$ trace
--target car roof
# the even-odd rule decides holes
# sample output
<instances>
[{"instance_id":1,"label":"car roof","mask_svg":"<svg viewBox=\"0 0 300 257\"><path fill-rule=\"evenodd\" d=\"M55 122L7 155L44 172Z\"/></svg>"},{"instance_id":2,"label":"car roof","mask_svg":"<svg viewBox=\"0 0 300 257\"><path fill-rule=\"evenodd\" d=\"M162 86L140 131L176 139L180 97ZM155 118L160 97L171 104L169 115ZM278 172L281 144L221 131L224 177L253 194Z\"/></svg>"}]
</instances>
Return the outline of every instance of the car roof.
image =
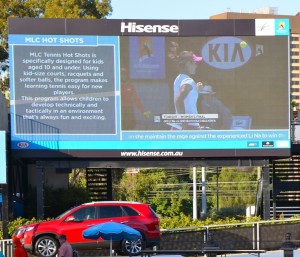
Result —
<instances>
[{"instance_id":1,"label":"car roof","mask_svg":"<svg viewBox=\"0 0 300 257\"><path fill-rule=\"evenodd\" d=\"M81 205L87 205L102 204L139 204L139 205L144 203L133 201L92 201L94 202L85 203Z\"/></svg>"}]
</instances>

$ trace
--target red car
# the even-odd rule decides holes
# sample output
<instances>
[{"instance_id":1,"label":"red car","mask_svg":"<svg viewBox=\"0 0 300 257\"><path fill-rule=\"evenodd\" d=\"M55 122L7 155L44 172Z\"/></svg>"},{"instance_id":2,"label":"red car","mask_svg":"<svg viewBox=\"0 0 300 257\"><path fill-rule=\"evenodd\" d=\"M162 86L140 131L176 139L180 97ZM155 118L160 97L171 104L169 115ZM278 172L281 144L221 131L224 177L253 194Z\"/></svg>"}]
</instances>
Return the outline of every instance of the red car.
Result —
<instances>
[{"instance_id":1,"label":"red car","mask_svg":"<svg viewBox=\"0 0 300 257\"><path fill-rule=\"evenodd\" d=\"M113 201L106 201L104 202L96 202L86 203L69 210L52 220L23 226L18 228L15 235L21 239L26 250L36 255L43 257L51 257L56 255L59 247L57 236L61 234L65 234L69 243L77 250L102 249L109 249L109 242L101 239L93 240L83 238L82 231L94 225L103 223L109 221L119 222L127 225L141 232L142 238L134 242L130 242L126 240L118 241L113 241L113 249L123 254L138 255L142 249L158 245L160 239L159 218L149 205L137 202Z\"/></svg>"}]
</instances>

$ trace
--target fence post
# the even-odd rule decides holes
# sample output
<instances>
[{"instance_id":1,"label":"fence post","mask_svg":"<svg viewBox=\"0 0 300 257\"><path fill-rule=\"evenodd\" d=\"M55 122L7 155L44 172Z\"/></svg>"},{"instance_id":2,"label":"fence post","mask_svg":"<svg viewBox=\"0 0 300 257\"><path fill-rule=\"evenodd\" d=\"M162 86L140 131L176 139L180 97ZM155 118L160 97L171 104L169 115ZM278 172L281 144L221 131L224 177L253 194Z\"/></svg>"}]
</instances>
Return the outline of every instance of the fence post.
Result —
<instances>
[{"instance_id":1,"label":"fence post","mask_svg":"<svg viewBox=\"0 0 300 257\"><path fill-rule=\"evenodd\" d=\"M256 249L259 250L260 250L260 223L258 222L257 221L256 226L257 230L256 228L257 233L256 235L257 237L257 244Z\"/></svg>"},{"instance_id":2,"label":"fence post","mask_svg":"<svg viewBox=\"0 0 300 257\"><path fill-rule=\"evenodd\" d=\"M291 234L289 231L285 236L285 240L282 244L281 248L279 249L282 249L284 253L284 257L293 257L294 253L294 249L296 249L296 247L294 243L294 242L291 241Z\"/></svg>"},{"instance_id":3,"label":"fence post","mask_svg":"<svg viewBox=\"0 0 300 257\"><path fill-rule=\"evenodd\" d=\"M0 240L0 249L4 256L7 257L13 257L13 244L11 239L7 239L3 240Z\"/></svg>"},{"instance_id":4,"label":"fence post","mask_svg":"<svg viewBox=\"0 0 300 257\"><path fill-rule=\"evenodd\" d=\"M213 234L212 232L208 232L207 235L207 239L205 243L204 244L203 250L219 250L220 248L217 242L215 242L213 238ZM210 257L216 257L217 255L217 253L208 253L207 256Z\"/></svg>"}]
</instances>

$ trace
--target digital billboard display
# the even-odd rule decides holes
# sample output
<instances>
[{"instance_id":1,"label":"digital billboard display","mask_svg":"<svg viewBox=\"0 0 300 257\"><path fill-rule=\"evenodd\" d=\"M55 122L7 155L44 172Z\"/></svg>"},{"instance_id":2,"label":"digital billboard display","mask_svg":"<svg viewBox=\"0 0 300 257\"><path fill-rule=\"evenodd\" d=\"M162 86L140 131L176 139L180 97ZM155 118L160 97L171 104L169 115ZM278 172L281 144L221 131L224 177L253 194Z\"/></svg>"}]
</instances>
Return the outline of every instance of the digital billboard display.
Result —
<instances>
[{"instance_id":1,"label":"digital billboard display","mask_svg":"<svg viewBox=\"0 0 300 257\"><path fill-rule=\"evenodd\" d=\"M174 158L231 157L278 157L290 155L289 38L289 19L248 20L161 20L72 20L64 19L9 19L9 38L11 102L11 134L12 148L20 153L33 151L38 155L51 157L50 153L61 153L68 156L110 158Z\"/></svg>"}]
</instances>

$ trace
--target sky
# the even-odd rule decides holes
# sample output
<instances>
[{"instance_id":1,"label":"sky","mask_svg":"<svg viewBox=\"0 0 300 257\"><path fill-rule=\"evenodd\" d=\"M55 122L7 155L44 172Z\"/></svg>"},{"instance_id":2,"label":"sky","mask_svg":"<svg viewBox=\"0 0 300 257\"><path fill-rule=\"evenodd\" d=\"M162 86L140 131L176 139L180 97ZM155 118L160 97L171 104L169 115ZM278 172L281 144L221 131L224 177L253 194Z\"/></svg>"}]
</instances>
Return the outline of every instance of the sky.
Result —
<instances>
[{"instance_id":1,"label":"sky","mask_svg":"<svg viewBox=\"0 0 300 257\"><path fill-rule=\"evenodd\" d=\"M231 11L232 12L241 12L246 13L253 12L254 9L268 7L276 7L279 15L296 15L300 10L300 0L211 0L207 1L199 0L111 0L113 11L112 15L107 18L112 19L209 19L209 17L213 15Z\"/></svg>"}]
</instances>

